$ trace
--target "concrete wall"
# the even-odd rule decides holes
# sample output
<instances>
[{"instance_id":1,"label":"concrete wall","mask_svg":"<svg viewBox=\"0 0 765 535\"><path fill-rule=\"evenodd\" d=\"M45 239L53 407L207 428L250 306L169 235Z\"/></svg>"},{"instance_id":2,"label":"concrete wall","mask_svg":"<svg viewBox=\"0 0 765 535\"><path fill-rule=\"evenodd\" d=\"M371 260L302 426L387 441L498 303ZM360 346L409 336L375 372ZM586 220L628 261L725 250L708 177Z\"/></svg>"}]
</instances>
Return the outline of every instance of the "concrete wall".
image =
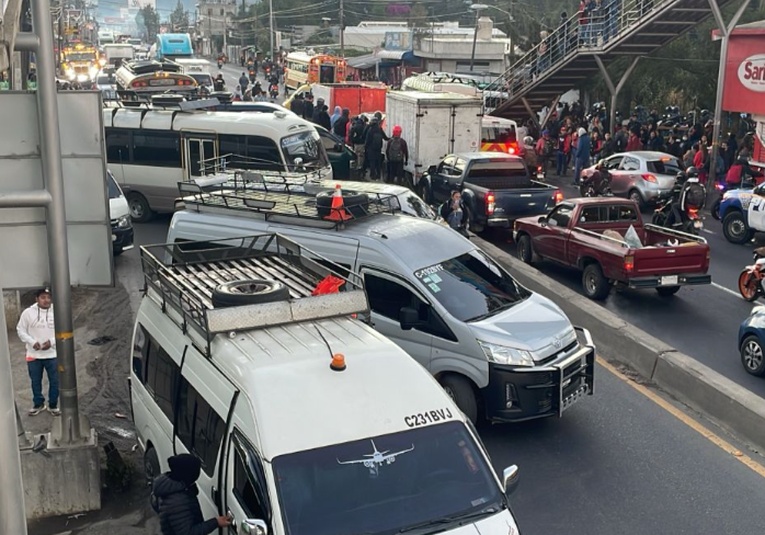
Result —
<instances>
[{"instance_id":1,"label":"concrete wall","mask_svg":"<svg viewBox=\"0 0 765 535\"><path fill-rule=\"evenodd\" d=\"M9 330L15 330L15 327L18 322L21 312L20 295L20 291L3 291L3 296L4 310L7 326Z\"/></svg>"}]
</instances>

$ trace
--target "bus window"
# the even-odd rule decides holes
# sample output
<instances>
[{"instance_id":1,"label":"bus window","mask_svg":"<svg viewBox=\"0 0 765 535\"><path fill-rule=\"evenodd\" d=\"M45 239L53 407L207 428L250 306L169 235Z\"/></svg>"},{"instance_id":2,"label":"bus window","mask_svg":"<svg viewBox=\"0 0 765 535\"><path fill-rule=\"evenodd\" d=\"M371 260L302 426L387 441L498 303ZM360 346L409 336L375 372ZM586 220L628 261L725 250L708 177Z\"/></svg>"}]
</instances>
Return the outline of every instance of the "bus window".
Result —
<instances>
[{"instance_id":1,"label":"bus window","mask_svg":"<svg viewBox=\"0 0 765 535\"><path fill-rule=\"evenodd\" d=\"M140 165L162 167L181 167L180 142L178 133L157 131L153 132L144 130L133 133L133 164Z\"/></svg>"},{"instance_id":2,"label":"bus window","mask_svg":"<svg viewBox=\"0 0 765 535\"><path fill-rule=\"evenodd\" d=\"M322 64L320 70L319 81L323 84L328 84L335 83L335 65Z\"/></svg>"},{"instance_id":3,"label":"bus window","mask_svg":"<svg viewBox=\"0 0 765 535\"><path fill-rule=\"evenodd\" d=\"M130 160L130 132L126 130L122 130L111 128L105 128L106 150L107 162L112 163L128 163Z\"/></svg>"},{"instance_id":4,"label":"bus window","mask_svg":"<svg viewBox=\"0 0 765 535\"><path fill-rule=\"evenodd\" d=\"M328 159L319 138L319 134L314 130L311 132L303 132L291 135L286 137L281 140L281 144L287 163L291 170L294 170L296 161L298 158L302 160L302 165L308 168L320 168L328 165Z\"/></svg>"},{"instance_id":5,"label":"bus window","mask_svg":"<svg viewBox=\"0 0 765 535\"><path fill-rule=\"evenodd\" d=\"M228 157L229 166L236 168L258 170L284 170L284 165L278 148L275 142L267 138L260 136L228 135L219 135L219 143L220 155Z\"/></svg>"}]
</instances>

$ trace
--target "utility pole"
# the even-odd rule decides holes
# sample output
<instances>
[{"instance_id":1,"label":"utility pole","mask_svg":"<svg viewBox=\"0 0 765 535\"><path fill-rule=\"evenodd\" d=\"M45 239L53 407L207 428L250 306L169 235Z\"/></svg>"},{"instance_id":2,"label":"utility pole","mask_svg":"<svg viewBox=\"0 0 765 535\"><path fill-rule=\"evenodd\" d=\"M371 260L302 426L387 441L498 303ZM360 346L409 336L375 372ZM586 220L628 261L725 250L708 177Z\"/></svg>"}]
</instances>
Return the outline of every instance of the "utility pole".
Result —
<instances>
[{"instance_id":1,"label":"utility pole","mask_svg":"<svg viewBox=\"0 0 765 535\"><path fill-rule=\"evenodd\" d=\"M274 41L275 37L274 28L273 5L273 0L269 0L269 15L270 37L270 60L274 62Z\"/></svg>"},{"instance_id":2,"label":"utility pole","mask_svg":"<svg viewBox=\"0 0 765 535\"><path fill-rule=\"evenodd\" d=\"M339 14L340 20L340 53L341 57L345 58L344 49L344 31L345 27L344 20L344 0L340 0L340 10Z\"/></svg>"}]
</instances>

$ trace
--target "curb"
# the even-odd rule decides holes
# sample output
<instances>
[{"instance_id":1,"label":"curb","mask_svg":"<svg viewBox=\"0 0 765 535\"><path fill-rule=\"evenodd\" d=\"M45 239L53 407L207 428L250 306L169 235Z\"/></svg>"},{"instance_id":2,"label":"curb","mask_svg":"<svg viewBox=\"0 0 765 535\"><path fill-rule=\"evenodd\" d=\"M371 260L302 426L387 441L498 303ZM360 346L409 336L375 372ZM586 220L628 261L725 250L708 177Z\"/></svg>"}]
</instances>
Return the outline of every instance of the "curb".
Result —
<instances>
[{"instance_id":1,"label":"curb","mask_svg":"<svg viewBox=\"0 0 765 535\"><path fill-rule=\"evenodd\" d=\"M678 400L713 419L729 431L751 443L760 452L765 452L765 400L685 354L618 317L613 313L543 274L536 269L514 258L491 243L471 235L471 241L507 268L518 281L531 290L549 298L563 310L573 323L589 330L597 346L597 353L607 359L625 365Z\"/></svg>"}]
</instances>

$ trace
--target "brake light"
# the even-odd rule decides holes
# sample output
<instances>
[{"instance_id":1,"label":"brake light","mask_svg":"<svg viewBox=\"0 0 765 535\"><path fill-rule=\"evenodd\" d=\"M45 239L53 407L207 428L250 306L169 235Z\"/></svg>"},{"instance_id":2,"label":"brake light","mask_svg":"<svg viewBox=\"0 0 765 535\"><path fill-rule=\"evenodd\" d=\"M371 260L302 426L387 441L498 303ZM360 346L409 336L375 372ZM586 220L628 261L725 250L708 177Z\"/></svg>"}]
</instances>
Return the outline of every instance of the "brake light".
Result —
<instances>
[{"instance_id":1,"label":"brake light","mask_svg":"<svg viewBox=\"0 0 765 535\"><path fill-rule=\"evenodd\" d=\"M648 182L656 183L657 182L657 178L652 174L647 173L641 175L644 180Z\"/></svg>"},{"instance_id":2,"label":"brake light","mask_svg":"<svg viewBox=\"0 0 765 535\"><path fill-rule=\"evenodd\" d=\"M489 191L486 195L486 215L493 215L495 208L495 194Z\"/></svg>"},{"instance_id":3,"label":"brake light","mask_svg":"<svg viewBox=\"0 0 765 535\"><path fill-rule=\"evenodd\" d=\"M698 208L696 207L688 207L687 210L688 216L692 218L697 218L698 216Z\"/></svg>"},{"instance_id":4,"label":"brake light","mask_svg":"<svg viewBox=\"0 0 765 535\"><path fill-rule=\"evenodd\" d=\"M564 196L561 190L556 190L552 197L554 202L556 205L564 200Z\"/></svg>"},{"instance_id":5,"label":"brake light","mask_svg":"<svg viewBox=\"0 0 765 535\"><path fill-rule=\"evenodd\" d=\"M512 155L516 154L516 150L514 147L510 146L508 146L507 151L508 154Z\"/></svg>"},{"instance_id":6,"label":"brake light","mask_svg":"<svg viewBox=\"0 0 765 535\"><path fill-rule=\"evenodd\" d=\"M634 256L630 255L624 257L624 270L629 273L633 271L634 269Z\"/></svg>"}]
</instances>

